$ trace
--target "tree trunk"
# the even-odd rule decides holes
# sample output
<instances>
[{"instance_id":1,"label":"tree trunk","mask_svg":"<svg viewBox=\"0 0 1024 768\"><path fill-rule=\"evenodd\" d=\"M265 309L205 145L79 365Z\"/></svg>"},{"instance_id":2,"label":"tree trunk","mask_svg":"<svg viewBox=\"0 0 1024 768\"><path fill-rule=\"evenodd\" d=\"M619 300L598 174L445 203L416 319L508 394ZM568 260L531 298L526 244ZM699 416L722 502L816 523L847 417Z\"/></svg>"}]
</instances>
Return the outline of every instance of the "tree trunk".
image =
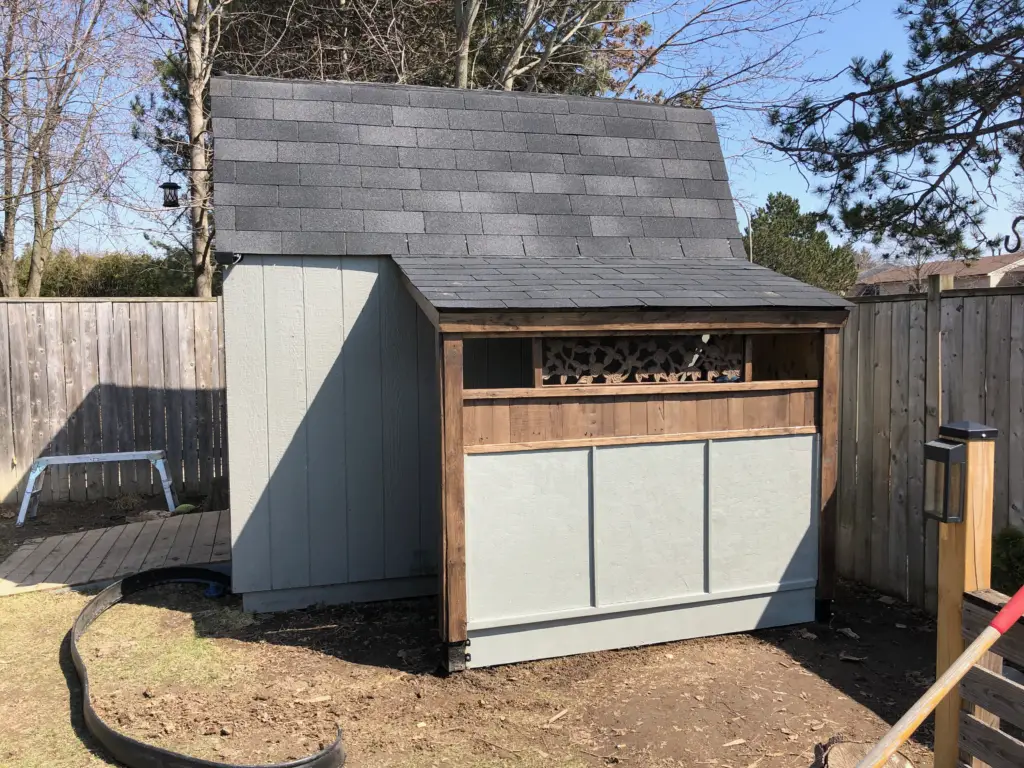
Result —
<instances>
[{"instance_id":1,"label":"tree trunk","mask_svg":"<svg viewBox=\"0 0 1024 768\"><path fill-rule=\"evenodd\" d=\"M0 296L10 298L19 298L20 292L15 269L14 256L14 248L13 241L7 241L5 238L0 251Z\"/></svg>"},{"instance_id":2,"label":"tree trunk","mask_svg":"<svg viewBox=\"0 0 1024 768\"><path fill-rule=\"evenodd\" d=\"M455 83L457 88L468 88L470 46L472 30L481 0L454 0L454 13L458 44L457 53Z\"/></svg>"},{"instance_id":3,"label":"tree trunk","mask_svg":"<svg viewBox=\"0 0 1024 768\"><path fill-rule=\"evenodd\" d=\"M205 113L205 98L206 92L204 52L203 42L206 0L188 0L187 54L188 62L188 95L187 116L190 150L189 186L190 190L190 214L192 233L192 256L194 280L194 295L198 297L212 297L212 283L213 269L211 247L210 185L207 145L207 117Z\"/></svg>"}]
</instances>

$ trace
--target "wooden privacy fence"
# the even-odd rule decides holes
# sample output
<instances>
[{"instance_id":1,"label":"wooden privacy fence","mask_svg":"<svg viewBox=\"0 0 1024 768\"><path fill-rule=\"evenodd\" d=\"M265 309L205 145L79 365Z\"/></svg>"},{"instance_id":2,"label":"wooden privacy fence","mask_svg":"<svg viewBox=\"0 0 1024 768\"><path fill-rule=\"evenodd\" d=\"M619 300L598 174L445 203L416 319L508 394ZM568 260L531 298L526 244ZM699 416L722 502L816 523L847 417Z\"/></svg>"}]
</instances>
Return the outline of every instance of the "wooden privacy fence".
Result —
<instances>
[{"instance_id":1,"label":"wooden privacy fence","mask_svg":"<svg viewBox=\"0 0 1024 768\"><path fill-rule=\"evenodd\" d=\"M937 525L923 516L924 442L936 438L939 424L969 419L997 427L993 528L996 533L1008 526L1024 527L1024 292L1021 288L942 291L934 278L928 294L854 299L855 305L842 335L842 378L837 559L839 573L931 609L936 605Z\"/></svg>"},{"instance_id":2,"label":"wooden privacy fence","mask_svg":"<svg viewBox=\"0 0 1024 768\"><path fill-rule=\"evenodd\" d=\"M20 499L30 465L37 456L125 451L158 448L167 450L172 477L179 493L208 494L214 479L227 474L222 320L217 299L82 299L54 300L0 299L0 501L13 504ZM85 501L131 493L160 493L159 482L146 462L55 467L47 475L42 501Z\"/></svg>"}]
</instances>

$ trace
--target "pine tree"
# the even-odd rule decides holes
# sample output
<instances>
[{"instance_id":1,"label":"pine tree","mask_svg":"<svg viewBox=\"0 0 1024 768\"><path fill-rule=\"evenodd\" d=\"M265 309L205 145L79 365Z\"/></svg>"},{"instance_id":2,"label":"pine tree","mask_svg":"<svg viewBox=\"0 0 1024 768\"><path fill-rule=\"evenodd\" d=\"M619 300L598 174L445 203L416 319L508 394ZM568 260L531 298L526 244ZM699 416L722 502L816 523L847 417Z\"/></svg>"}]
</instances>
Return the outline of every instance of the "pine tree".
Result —
<instances>
[{"instance_id":1,"label":"pine tree","mask_svg":"<svg viewBox=\"0 0 1024 768\"><path fill-rule=\"evenodd\" d=\"M834 246L829 242L828 235L819 228L820 216L813 213L801 213L799 201L782 193L769 194L766 207L759 207L752 218L754 262L785 275L842 295L857 280L856 251L848 245ZM750 233L748 228L744 242L749 254Z\"/></svg>"},{"instance_id":2,"label":"pine tree","mask_svg":"<svg viewBox=\"0 0 1024 768\"><path fill-rule=\"evenodd\" d=\"M913 258L926 259L936 255L967 258L997 241L984 233L984 214L995 202L994 184L1002 171L1020 175L1024 158L1024 0L905 0L896 13L906 24L910 53L902 75L895 70L892 53L885 52L875 60L855 58L848 70L855 90L833 99L807 99L796 108L773 111L770 121L777 131L775 139L765 143L787 154L797 165L822 179L817 191L826 196L834 224L856 237L868 236L876 244L884 243Z\"/></svg>"}]
</instances>

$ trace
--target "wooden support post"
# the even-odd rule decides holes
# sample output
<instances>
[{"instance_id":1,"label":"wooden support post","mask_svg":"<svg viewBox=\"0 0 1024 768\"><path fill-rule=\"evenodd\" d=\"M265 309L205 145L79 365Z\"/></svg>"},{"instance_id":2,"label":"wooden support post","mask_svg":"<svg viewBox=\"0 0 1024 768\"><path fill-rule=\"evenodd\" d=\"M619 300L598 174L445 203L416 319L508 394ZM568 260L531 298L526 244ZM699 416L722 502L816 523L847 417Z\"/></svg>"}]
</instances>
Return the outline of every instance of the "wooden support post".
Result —
<instances>
[{"instance_id":1,"label":"wooden support post","mask_svg":"<svg viewBox=\"0 0 1024 768\"><path fill-rule=\"evenodd\" d=\"M985 589L990 587L995 441L997 430L977 424L964 422L943 426L938 432L944 439L963 441L967 447L963 523L939 523L939 551L936 677L941 676L966 649L961 630L964 592ZM962 701L958 690L952 690L935 709L934 768L957 768L960 764L959 735ZM992 654L983 666L991 667L995 663Z\"/></svg>"},{"instance_id":2,"label":"wooden support post","mask_svg":"<svg viewBox=\"0 0 1024 768\"><path fill-rule=\"evenodd\" d=\"M942 357L943 353L941 334L941 291L953 289L953 274L929 275L926 309L925 400L925 441L935 439L944 417L949 415L942 413ZM938 522L927 517L924 522L925 532L924 557L924 575L925 607L934 612L937 606L938 532ZM917 499L913 503L921 504L923 500Z\"/></svg>"},{"instance_id":3,"label":"wooden support post","mask_svg":"<svg viewBox=\"0 0 1024 768\"><path fill-rule=\"evenodd\" d=\"M748 334L744 338L744 343L742 381L748 382L753 380L753 335Z\"/></svg>"},{"instance_id":4,"label":"wooden support post","mask_svg":"<svg viewBox=\"0 0 1024 768\"><path fill-rule=\"evenodd\" d=\"M465 669L467 632L464 476L463 419L463 338L457 334L443 334L441 343L442 443L442 507L441 602L442 638L447 648L443 661L450 672Z\"/></svg>"},{"instance_id":5,"label":"wooden support post","mask_svg":"<svg viewBox=\"0 0 1024 768\"><path fill-rule=\"evenodd\" d=\"M531 340L531 366L533 374L533 387L538 388L543 386L543 338L536 337Z\"/></svg>"},{"instance_id":6,"label":"wooden support post","mask_svg":"<svg viewBox=\"0 0 1024 768\"><path fill-rule=\"evenodd\" d=\"M821 448L821 469L818 576L816 598L816 619L826 623L831 617L831 605L834 595L836 574L837 498L839 415L840 340L838 329L831 329L824 332L821 396L820 400Z\"/></svg>"}]
</instances>

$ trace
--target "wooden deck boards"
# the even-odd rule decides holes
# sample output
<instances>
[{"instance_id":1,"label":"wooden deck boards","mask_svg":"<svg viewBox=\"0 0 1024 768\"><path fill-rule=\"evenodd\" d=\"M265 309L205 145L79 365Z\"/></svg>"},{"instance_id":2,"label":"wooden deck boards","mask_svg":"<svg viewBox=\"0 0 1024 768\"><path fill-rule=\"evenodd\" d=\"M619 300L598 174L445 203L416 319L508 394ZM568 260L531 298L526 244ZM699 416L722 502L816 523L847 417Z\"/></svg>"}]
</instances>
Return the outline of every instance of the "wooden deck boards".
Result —
<instances>
[{"instance_id":1,"label":"wooden deck boards","mask_svg":"<svg viewBox=\"0 0 1024 768\"><path fill-rule=\"evenodd\" d=\"M80 585L111 579L165 565L185 563L199 565L230 560L230 516L228 511L211 511L174 516L165 520L137 523L54 536L25 542L0 565L0 596Z\"/></svg>"}]
</instances>

